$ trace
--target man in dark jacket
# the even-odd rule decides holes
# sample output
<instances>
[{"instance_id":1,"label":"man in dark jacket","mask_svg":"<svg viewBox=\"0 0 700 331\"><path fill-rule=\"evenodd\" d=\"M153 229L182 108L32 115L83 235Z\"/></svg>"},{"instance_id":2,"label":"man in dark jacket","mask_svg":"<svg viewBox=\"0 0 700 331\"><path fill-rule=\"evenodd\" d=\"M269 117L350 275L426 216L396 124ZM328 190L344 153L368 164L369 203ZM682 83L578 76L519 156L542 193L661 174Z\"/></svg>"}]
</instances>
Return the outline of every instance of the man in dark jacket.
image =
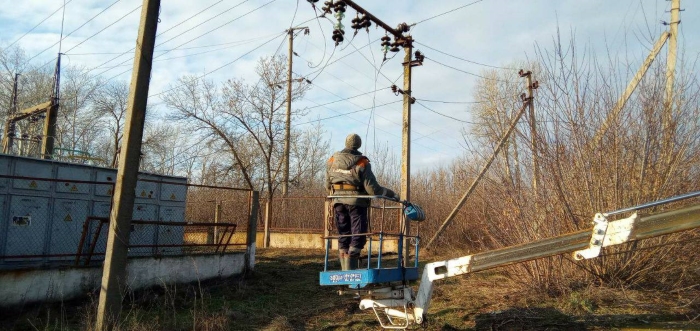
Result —
<instances>
[{"instance_id":1,"label":"man in dark jacket","mask_svg":"<svg viewBox=\"0 0 700 331\"><path fill-rule=\"evenodd\" d=\"M369 159L357 150L361 145L361 138L356 134L351 134L346 137L345 149L335 153L328 161L327 168L326 187L332 195L380 195L398 199L398 195L393 191L379 185L371 169ZM335 198L333 202L334 215L339 234L343 235L367 233L368 229L368 219L367 212L371 202L370 199L364 198ZM367 239L363 234L359 236L343 237L338 239L339 254L342 270L348 270L357 269L360 253L364 247Z\"/></svg>"}]
</instances>

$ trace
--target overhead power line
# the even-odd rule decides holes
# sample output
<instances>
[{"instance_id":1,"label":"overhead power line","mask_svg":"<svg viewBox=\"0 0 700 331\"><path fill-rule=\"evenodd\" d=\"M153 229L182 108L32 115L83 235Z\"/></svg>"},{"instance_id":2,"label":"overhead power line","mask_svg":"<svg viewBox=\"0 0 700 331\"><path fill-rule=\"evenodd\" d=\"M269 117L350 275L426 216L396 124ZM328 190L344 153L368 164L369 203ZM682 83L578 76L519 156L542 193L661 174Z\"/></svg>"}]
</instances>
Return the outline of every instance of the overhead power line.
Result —
<instances>
[{"instance_id":1,"label":"overhead power line","mask_svg":"<svg viewBox=\"0 0 700 331\"><path fill-rule=\"evenodd\" d=\"M339 113L336 115L326 117L313 120L306 122L293 124L296 126L308 124L322 121L339 117L346 116L352 114L385 106L402 102L401 100L394 101L375 106L360 109L344 113ZM331 109L325 106L329 103L325 104L320 104L307 108L308 109L320 107L324 107L328 109Z\"/></svg>"},{"instance_id":2,"label":"overhead power line","mask_svg":"<svg viewBox=\"0 0 700 331\"><path fill-rule=\"evenodd\" d=\"M192 42L200 38L227 25L256 11L268 5L273 2L278 0L272 0L252 10L229 21L196 37L189 40L171 49L172 50L178 49L182 46ZM133 59L133 57L121 62L121 63L100 73L100 75L110 70L115 67L121 66L123 64L127 63ZM159 55L153 58L156 59L168 53L167 51ZM157 47L173 39L173 37L167 41L161 43L155 46ZM246 0L233 7L234 8L243 3L249 1ZM100 68L99 67L93 69Z\"/></svg>"},{"instance_id":3,"label":"overhead power line","mask_svg":"<svg viewBox=\"0 0 700 331\"><path fill-rule=\"evenodd\" d=\"M426 57L426 59L430 59L431 61L441 65L448 68L467 74L473 76L484 79L502 82L508 82L508 81L495 78L492 78L477 74L460 69L443 63L435 60L436 59Z\"/></svg>"},{"instance_id":4,"label":"overhead power line","mask_svg":"<svg viewBox=\"0 0 700 331\"><path fill-rule=\"evenodd\" d=\"M505 100L510 98L508 97L503 97L505 98L501 98L493 100L468 101L454 101L434 100L422 99L418 98L415 100L419 101L431 103L455 104L477 104L488 103L494 101Z\"/></svg>"},{"instance_id":5,"label":"overhead power line","mask_svg":"<svg viewBox=\"0 0 700 331\"><path fill-rule=\"evenodd\" d=\"M470 60L450 54L439 50L425 44L418 42L413 42L432 50L447 56L464 61L470 63L482 66L499 69L510 70L518 70L514 68L503 67L485 64Z\"/></svg>"},{"instance_id":6,"label":"overhead power line","mask_svg":"<svg viewBox=\"0 0 700 331\"><path fill-rule=\"evenodd\" d=\"M176 27L196 17L205 11L211 8L222 1L219 1L209 6L202 10L187 18L170 28L164 31L157 34L157 37L162 35L170 31ZM105 65L135 50L135 47L132 48L114 57L91 69L91 71L100 68ZM213 17L207 19L203 22L193 27L182 33L177 35L176 37L181 35L209 21L222 14L227 12L248 0L246 0L224 11ZM125 62L120 63L120 65L133 59L133 57ZM157 47L165 42L155 45ZM165 51L166 53L174 48ZM172 38L164 42L172 40Z\"/></svg>"},{"instance_id":7,"label":"overhead power line","mask_svg":"<svg viewBox=\"0 0 700 331\"><path fill-rule=\"evenodd\" d=\"M209 71L202 75L196 78L200 79L208 75L234 63L244 57L248 55L258 49L268 44L281 36L286 35L286 31L277 36L270 39L235 59L210 71ZM148 96L151 97L156 96L173 90L177 88L177 86L171 88Z\"/></svg>"},{"instance_id":8,"label":"overhead power line","mask_svg":"<svg viewBox=\"0 0 700 331\"><path fill-rule=\"evenodd\" d=\"M384 88L378 89L360 94L341 99L318 105L304 108L307 110L325 106L336 103L348 100L362 96L376 92L384 89L388 89L390 87L386 87Z\"/></svg>"},{"instance_id":9,"label":"overhead power line","mask_svg":"<svg viewBox=\"0 0 700 331\"><path fill-rule=\"evenodd\" d=\"M413 23L413 25L416 25L427 21L456 11L467 7L483 1L484 0L479 0L472 2L453 9L436 15L430 17L417 22Z\"/></svg>"},{"instance_id":10,"label":"overhead power line","mask_svg":"<svg viewBox=\"0 0 700 331\"><path fill-rule=\"evenodd\" d=\"M96 36L107 29L125 18L135 12L143 6L139 5L131 11L121 17L115 21L108 25L103 28L89 37L72 47L66 51L64 52L67 53L74 49L78 47L87 41Z\"/></svg>"},{"instance_id":11,"label":"overhead power line","mask_svg":"<svg viewBox=\"0 0 700 331\"><path fill-rule=\"evenodd\" d=\"M54 15L72 1L73 0L68 0L65 4L60 7L46 17L41 21L38 23L27 32L20 37L9 45L4 48L9 48L14 45L27 35L33 31L39 26L47 20Z\"/></svg>"},{"instance_id":12,"label":"overhead power line","mask_svg":"<svg viewBox=\"0 0 700 331\"><path fill-rule=\"evenodd\" d=\"M111 4L95 15L89 19L77 28L72 31L65 36L60 38L60 40L50 46L46 48L29 59L26 61L28 62L42 54L44 52L50 49L61 42L67 38L72 34L79 30L93 20L105 12L116 4L122 0L117 0Z\"/></svg>"},{"instance_id":13,"label":"overhead power line","mask_svg":"<svg viewBox=\"0 0 700 331\"><path fill-rule=\"evenodd\" d=\"M442 113L436 111L426 106L420 102L417 102L417 104L418 104L429 111L444 117L460 122L468 124L475 124L475 123L459 119Z\"/></svg>"}]
</instances>

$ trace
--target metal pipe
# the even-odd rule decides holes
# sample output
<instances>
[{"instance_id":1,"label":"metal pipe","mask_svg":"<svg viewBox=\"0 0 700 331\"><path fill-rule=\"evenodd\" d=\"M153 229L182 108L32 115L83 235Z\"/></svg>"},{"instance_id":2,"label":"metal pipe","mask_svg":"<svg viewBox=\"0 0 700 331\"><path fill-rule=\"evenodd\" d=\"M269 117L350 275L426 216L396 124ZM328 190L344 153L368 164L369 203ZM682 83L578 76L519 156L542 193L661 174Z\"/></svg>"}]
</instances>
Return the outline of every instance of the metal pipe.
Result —
<instances>
[{"instance_id":1,"label":"metal pipe","mask_svg":"<svg viewBox=\"0 0 700 331\"><path fill-rule=\"evenodd\" d=\"M656 201L635 206L621 209L614 211L603 213L604 216L608 216L615 215L627 212L637 211L638 210L652 207L657 206L664 204L678 201L686 199L700 196L700 191L695 191L697 192L693 192L669 198Z\"/></svg>"}]
</instances>

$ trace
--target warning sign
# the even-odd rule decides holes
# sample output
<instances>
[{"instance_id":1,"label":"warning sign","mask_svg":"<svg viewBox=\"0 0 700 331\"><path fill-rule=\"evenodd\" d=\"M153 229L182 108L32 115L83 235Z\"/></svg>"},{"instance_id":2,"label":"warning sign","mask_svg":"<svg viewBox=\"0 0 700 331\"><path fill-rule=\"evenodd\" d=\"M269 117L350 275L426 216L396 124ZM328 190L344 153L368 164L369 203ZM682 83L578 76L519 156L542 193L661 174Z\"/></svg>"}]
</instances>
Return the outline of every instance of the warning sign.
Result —
<instances>
[{"instance_id":1,"label":"warning sign","mask_svg":"<svg viewBox=\"0 0 700 331\"><path fill-rule=\"evenodd\" d=\"M64 217L63 221L66 222L72 222L73 220L70 214L68 214Z\"/></svg>"},{"instance_id":2,"label":"warning sign","mask_svg":"<svg viewBox=\"0 0 700 331\"><path fill-rule=\"evenodd\" d=\"M145 191L146 190L142 190L141 197L146 197L147 195Z\"/></svg>"},{"instance_id":3,"label":"warning sign","mask_svg":"<svg viewBox=\"0 0 700 331\"><path fill-rule=\"evenodd\" d=\"M77 192L78 190L77 186L74 184L71 188L70 190L73 192Z\"/></svg>"},{"instance_id":4,"label":"warning sign","mask_svg":"<svg viewBox=\"0 0 700 331\"><path fill-rule=\"evenodd\" d=\"M170 197L170 200L176 200L176 197L174 193L172 193Z\"/></svg>"},{"instance_id":5,"label":"warning sign","mask_svg":"<svg viewBox=\"0 0 700 331\"><path fill-rule=\"evenodd\" d=\"M23 226L21 227L29 226L31 223L31 216L13 216L12 221L12 225L15 226Z\"/></svg>"},{"instance_id":6,"label":"warning sign","mask_svg":"<svg viewBox=\"0 0 700 331\"><path fill-rule=\"evenodd\" d=\"M29 188L36 189L38 186L36 182L37 181L31 181L29 184Z\"/></svg>"}]
</instances>

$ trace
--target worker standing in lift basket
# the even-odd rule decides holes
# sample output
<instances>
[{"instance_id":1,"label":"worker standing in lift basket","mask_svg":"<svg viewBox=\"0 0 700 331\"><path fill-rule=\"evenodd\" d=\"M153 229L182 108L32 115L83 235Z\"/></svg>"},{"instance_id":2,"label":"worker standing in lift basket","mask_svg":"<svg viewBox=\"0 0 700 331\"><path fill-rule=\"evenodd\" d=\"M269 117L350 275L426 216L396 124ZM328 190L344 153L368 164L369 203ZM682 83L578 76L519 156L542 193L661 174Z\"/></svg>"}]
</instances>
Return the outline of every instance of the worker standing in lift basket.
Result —
<instances>
[{"instance_id":1,"label":"worker standing in lift basket","mask_svg":"<svg viewBox=\"0 0 700 331\"><path fill-rule=\"evenodd\" d=\"M399 199L398 195L392 190L382 187L377 181L371 169L369 158L362 155L358 150L361 146L361 137L356 134L351 134L346 137L344 149L335 153L328 161L327 167L326 186L331 195L379 195ZM334 217L339 234L344 235L367 233L368 229L368 217L367 212L371 202L368 198L350 198L334 198L333 203ZM345 237L338 238L339 257L342 270L351 270L359 268L359 257L367 239L365 235Z\"/></svg>"}]
</instances>

